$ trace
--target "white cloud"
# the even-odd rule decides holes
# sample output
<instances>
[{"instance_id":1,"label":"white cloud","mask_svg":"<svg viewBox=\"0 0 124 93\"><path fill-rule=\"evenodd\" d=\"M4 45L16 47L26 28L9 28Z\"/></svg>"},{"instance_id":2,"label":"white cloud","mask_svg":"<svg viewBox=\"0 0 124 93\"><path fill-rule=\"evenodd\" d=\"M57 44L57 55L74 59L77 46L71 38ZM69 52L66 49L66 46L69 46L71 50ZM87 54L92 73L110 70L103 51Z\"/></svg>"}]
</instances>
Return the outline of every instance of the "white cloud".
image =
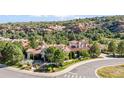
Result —
<instances>
[{"instance_id":1,"label":"white cloud","mask_svg":"<svg viewBox=\"0 0 124 93\"><path fill-rule=\"evenodd\" d=\"M29 15L32 16L37 17L41 17L41 15Z\"/></svg>"}]
</instances>

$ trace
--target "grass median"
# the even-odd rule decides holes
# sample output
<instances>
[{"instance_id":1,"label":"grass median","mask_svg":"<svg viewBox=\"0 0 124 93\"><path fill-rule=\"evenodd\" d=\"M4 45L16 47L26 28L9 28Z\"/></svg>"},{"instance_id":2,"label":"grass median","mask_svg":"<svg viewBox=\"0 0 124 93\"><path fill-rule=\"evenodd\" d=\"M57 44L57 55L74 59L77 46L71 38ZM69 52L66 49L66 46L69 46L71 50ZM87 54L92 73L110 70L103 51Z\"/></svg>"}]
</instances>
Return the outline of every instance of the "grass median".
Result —
<instances>
[{"instance_id":1,"label":"grass median","mask_svg":"<svg viewBox=\"0 0 124 93\"><path fill-rule=\"evenodd\" d=\"M109 66L101 68L97 70L97 74L101 77L106 78L124 78L124 63L123 65Z\"/></svg>"}]
</instances>

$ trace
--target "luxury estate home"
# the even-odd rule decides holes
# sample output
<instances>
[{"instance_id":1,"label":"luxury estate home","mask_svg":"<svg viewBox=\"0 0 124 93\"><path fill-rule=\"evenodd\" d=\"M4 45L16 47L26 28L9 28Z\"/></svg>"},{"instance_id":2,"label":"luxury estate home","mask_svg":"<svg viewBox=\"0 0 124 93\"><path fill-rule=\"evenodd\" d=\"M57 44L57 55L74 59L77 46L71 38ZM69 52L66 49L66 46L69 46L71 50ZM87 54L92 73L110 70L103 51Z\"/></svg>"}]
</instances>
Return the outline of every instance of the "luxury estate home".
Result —
<instances>
[{"instance_id":1,"label":"luxury estate home","mask_svg":"<svg viewBox=\"0 0 124 93\"><path fill-rule=\"evenodd\" d=\"M44 41L40 44L42 45L40 45L36 48L35 49L31 48L30 48L26 51L28 56L27 55L27 59L30 59L30 54L35 55L33 56L38 55L42 55L42 54L45 50L46 49L49 47L55 47L63 50L64 51L69 53L70 52L75 52L83 50L89 50L90 48L90 43L89 45L88 41L84 40L79 41L73 40L75 41L71 41L70 40L69 45L60 44L56 44L50 45L46 44Z\"/></svg>"}]
</instances>

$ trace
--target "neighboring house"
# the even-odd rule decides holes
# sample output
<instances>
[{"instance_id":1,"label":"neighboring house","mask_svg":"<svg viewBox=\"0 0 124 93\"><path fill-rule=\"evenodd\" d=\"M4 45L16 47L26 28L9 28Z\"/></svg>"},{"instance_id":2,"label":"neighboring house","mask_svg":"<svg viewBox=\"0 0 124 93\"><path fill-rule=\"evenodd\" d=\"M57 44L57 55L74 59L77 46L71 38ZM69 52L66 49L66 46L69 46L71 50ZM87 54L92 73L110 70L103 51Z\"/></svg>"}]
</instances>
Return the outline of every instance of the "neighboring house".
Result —
<instances>
[{"instance_id":1,"label":"neighboring house","mask_svg":"<svg viewBox=\"0 0 124 93\"><path fill-rule=\"evenodd\" d=\"M26 39L12 39L8 38L0 37L0 41L15 42L20 42L24 48L28 47L29 43L30 42Z\"/></svg>"},{"instance_id":2,"label":"neighboring house","mask_svg":"<svg viewBox=\"0 0 124 93\"><path fill-rule=\"evenodd\" d=\"M85 40L79 41L73 40L75 41L70 41L68 46L67 46L63 44L54 45L54 47L60 48L61 49L66 52L73 52L83 50L88 50L90 47L89 43L86 41Z\"/></svg>"},{"instance_id":3,"label":"neighboring house","mask_svg":"<svg viewBox=\"0 0 124 93\"><path fill-rule=\"evenodd\" d=\"M73 40L75 41L70 41L69 44L68 49L69 47L70 51L77 51L84 50L88 50L90 47L89 43L85 40L79 41Z\"/></svg>"},{"instance_id":4,"label":"neighboring house","mask_svg":"<svg viewBox=\"0 0 124 93\"><path fill-rule=\"evenodd\" d=\"M69 43L69 47L72 48L85 48L89 46L88 42L84 40L80 41L73 40L75 41L70 41Z\"/></svg>"}]
</instances>

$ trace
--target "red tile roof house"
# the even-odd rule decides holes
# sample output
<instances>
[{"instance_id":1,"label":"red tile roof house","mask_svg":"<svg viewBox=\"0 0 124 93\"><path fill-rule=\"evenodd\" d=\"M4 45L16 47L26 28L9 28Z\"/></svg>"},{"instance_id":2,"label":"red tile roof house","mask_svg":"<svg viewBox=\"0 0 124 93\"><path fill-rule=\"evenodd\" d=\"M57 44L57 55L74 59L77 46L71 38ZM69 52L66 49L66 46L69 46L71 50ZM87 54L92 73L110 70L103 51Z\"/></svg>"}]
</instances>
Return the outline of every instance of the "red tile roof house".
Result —
<instances>
[{"instance_id":1,"label":"red tile roof house","mask_svg":"<svg viewBox=\"0 0 124 93\"><path fill-rule=\"evenodd\" d=\"M83 50L89 50L90 49L89 44L85 41L70 41L69 45L67 46L63 44L60 44L48 45L44 42L43 41L42 46L41 44L38 48L34 49L29 49L25 52L27 52L27 59L29 62L30 63L42 65L45 63L44 50L48 48L49 47L53 47L51 46L59 48L68 53L71 52L75 52ZM34 56L37 56L35 55L40 55L43 59L44 61L37 59L39 60L35 60ZM30 60L30 54L34 55L33 56L33 60ZM68 62L72 60L66 60L63 62Z\"/></svg>"},{"instance_id":2,"label":"red tile roof house","mask_svg":"<svg viewBox=\"0 0 124 93\"><path fill-rule=\"evenodd\" d=\"M75 41L70 41L69 44L68 49L69 47L70 52L80 51L81 50L89 50L90 48L90 46L88 42L84 40L80 41L73 40Z\"/></svg>"},{"instance_id":3,"label":"red tile roof house","mask_svg":"<svg viewBox=\"0 0 124 93\"><path fill-rule=\"evenodd\" d=\"M89 50L90 48L90 46L88 42L84 40L80 41L79 41L73 40L75 41L70 41L68 46L64 45L65 44L61 44L55 45L57 44L53 45L50 45L58 48L59 48L66 52L73 52L83 50Z\"/></svg>"},{"instance_id":4,"label":"red tile roof house","mask_svg":"<svg viewBox=\"0 0 124 93\"><path fill-rule=\"evenodd\" d=\"M40 45L35 49L31 48L26 50L28 51L26 51L27 53L27 59L30 59L30 54L32 54L34 56L39 54L43 54L41 53L44 52L45 49L49 47L44 41L43 41L41 45Z\"/></svg>"},{"instance_id":5,"label":"red tile roof house","mask_svg":"<svg viewBox=\"0 0 124 93\"><path fill-rule=\"evenodd\" d=\"M84 41L77 41L73 40L75 41L70 41L68 46L64 45L65 44L61 44L47 45L44 41L43 44L39 46L35 49L29 49L28 48L27 53L37 54L41 53L41 50L42 52L45 48L52 47L52 46L55 47L59 48L65 51L66 52L77 51L82 50L86 50L84 49L88 50L90 48L90 44L89 46L88 42Z\"/></svg>"},{"instance_id":6,"label":"red tile roof house","mask_svg":"<svg viewBox=\"0 0 124 93\"><path fill-rule=\"evenodd\" d=\"M68 46L62 44L56 45L57 48L64 49L62 50L68 53L71 52L77 52L83 50L89 50L90 48L90 46L88 42L84 40L80 41L79 41L73 40L75 41L70 41ZM72 61L72 59L68 60L70 59L67 59L63 62L68 62Z\"/></svg>"},{"instance_id":7,"label":"red tile roof house","mask_svg":"<svg viewBox=\"0 0 124 93\"><path fill-rule=\"evenodd\" d=\"M26 51L28 55L27 58L28 59L30 59L30 54L37 55L38 54L42 54L46 48L54 46L52 47L56 47L59 48L66 52L74 52L82 50L89 50L90 48L90 47L87 41L83 40L81 41L77 41L73 40L75 41L70 41L68 46L64 45L65 44L60 44L48 45L44 42L43 41L42 45L38 46L38 48L34 49L30 48L32 49L29 49Z\"/></svg>"},{"instance_id":8,"label":"red tile roof house","mask_svg":"<svg viewBox=\"0 0 124 93\"><path fill-rule=\"evenodd\" d=\"M0 41L15 42L20 42L24 48L28 47L29 43L30 42L26 39L12 39L8 38L0 37Z\"/></svg>"}]
</instances>

